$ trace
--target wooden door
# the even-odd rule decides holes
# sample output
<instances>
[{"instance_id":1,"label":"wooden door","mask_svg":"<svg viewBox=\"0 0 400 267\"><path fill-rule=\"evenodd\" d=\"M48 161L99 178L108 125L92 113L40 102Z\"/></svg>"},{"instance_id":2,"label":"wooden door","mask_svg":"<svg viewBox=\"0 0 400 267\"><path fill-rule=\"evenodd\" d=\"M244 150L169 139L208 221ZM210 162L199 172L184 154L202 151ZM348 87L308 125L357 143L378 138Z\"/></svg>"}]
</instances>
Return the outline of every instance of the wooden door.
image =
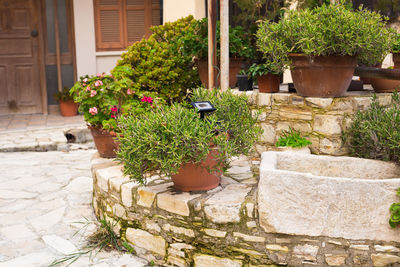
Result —
<instances>
[{"instance_id":1,"label":"wooden door","mask_svg":"<svg viewBox=\"0 0 400 267\"><path fill-rule=\"evenodd\" d=\"M39 60L39 35L42 33L39 31L37 0L0 0L0 115L9 114L42 113L40 82Z\"/></svg>"}]
</instances>

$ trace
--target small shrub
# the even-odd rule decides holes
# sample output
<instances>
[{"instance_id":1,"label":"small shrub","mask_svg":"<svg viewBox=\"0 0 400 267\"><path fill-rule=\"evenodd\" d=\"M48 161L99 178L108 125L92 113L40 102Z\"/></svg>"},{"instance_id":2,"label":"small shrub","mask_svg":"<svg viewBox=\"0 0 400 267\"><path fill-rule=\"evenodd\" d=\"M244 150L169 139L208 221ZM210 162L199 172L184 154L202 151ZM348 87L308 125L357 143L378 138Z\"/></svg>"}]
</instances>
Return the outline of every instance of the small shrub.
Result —
<instances>
[{"instance_id":1,"label":"small shrub","mask_svg":"<svg viewBox=\"0 0 400 267\"><path fill-rule=\"evenodd\" d=\"M350 155L363 158L376 159L390 161L400 162L400 104L398 92L394 92L392 96L392 107L384 107L379 104L375 95L374 95L371 107L369 110L361 112L357 112L351 125L344 135L344 139L348 143Z\"/></svg>"},{"instance_id":2,"label":"small shrub","mask_svg":"<svg viewBox=\"0 0 400 267\"><path fill-rule=\"evenodd\" d=\"M285 147L300 148L305 147L313 143L310 142L310 141L305 138L301 136L300 132L296 131L291 128L290 127L289 131L285 131L283 132L283 136L280 136L276 144L277 147Z\"/></svg>"},{"instance_id":3,"label":"small shrub","mask_svg":"<svg viewBox=\"0 0 400 267\"><path fill-rule=\"evenodd\" d=\"M74 98L74 96L70 94L70 89L69 89L66 87L65 86L61 92L57 92L54 96L55 100L60 101L65 101L63 102L72 101Z\"/></svg>"},{"instance_id":4,"label":"small shrub","mask_svg":"<svg viewBox=\"0 0 400 267\"><path fill-rule=\"evenodd\" d=\"M394 203L390 206L389 210L391 215L390 214L389 224L392 228L396 228L400 223L400 203ZM397 191L397 196L399 196L400 198L400 187Z\"/></svg>"}]
</instances>

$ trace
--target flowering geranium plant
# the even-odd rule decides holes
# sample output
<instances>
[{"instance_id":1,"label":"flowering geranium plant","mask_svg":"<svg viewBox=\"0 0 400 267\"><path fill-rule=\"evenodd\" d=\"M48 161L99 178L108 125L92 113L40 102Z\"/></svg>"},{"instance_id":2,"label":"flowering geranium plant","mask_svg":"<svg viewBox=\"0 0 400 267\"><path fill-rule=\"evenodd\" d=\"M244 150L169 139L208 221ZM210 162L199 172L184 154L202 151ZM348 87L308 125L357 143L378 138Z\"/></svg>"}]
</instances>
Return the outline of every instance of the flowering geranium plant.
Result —
<instances>
[{"instance_id":1,"label":"flowering geranium plant","mask_svg":"<svg viewBox=\"0 0 400 267\"><path fill-rule=\"evenodd\" d=\"M163 102L155 93L143 91L136 89L134 83L129 77L131 69L121 66L114 69L112 74L98 74L95 76L84 76L70 89L70 94L74 96L74 101L80 103L79 111L83 112L85 121L91 126L105 128L109 130L113 130L117 129L116 121L121 114L140 114L151 110L161 102Z\"/></svg>"}]
</instances>

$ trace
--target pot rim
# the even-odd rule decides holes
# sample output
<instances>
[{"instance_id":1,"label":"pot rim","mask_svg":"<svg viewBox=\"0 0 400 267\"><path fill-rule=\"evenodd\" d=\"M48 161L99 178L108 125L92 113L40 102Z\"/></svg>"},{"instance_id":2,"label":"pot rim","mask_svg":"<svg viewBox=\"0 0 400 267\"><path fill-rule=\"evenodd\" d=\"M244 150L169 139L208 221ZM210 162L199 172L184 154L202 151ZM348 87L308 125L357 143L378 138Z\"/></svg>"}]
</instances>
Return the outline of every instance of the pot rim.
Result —
<instances>
[{"instance_id":1,"label":"pot rim","mask_svg":"<svg viewBox=\"0 0 400 267\"><path fill-rule=\"evenodd\" d=\"M355 55L309 55L302 53L288 53L288 56L291 57L358 57Z\"/></svg>"}]
</instances>

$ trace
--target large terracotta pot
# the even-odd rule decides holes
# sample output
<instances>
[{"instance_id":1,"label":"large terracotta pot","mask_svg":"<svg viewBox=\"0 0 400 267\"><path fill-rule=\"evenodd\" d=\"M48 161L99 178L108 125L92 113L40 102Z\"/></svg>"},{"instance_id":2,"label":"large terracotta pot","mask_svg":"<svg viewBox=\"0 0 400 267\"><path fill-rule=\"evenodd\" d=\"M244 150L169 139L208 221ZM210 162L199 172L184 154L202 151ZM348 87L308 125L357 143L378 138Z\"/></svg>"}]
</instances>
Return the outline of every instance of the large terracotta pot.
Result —
<instances>
[{"instance_id":1,"label":"large terracotta pot","mask_svg":"<svg viewBox=\"0 0 400 267\"><path fill-rule=\"evenodd\" d=\"M243 61L242 59L230 58L229 69L229 86L232 88L236 86L237 80L236 75L240 72L242 65ZM196 60L195 63L198 70L200 79L203 85L207 88L209 87L208 84L208 61L206 60ZM220 85L220 77L218 76L217 84L214 86L219 87ZM215 72L216 72L217 75L217 69Z\"/></svg>"},{"instance_id":2,"label":"large terracotta pot","mask_svg":"<svg viewBox=\"0 0 400 267\"><path fill-rule=\"evenodd\" d=\"M400 69L400 53L393 53L393 59L394 65L394 69Z\"/></svg>"},{"instance_id":3,"label":"large terracotta pot","mask_svg":"<svg viewBox=\"0 0 400 267\"><path fill-rule=\"evenodd\" d=\"M371 78L367 77L360 76L360 80L364 83L362 84L370 84L372 83ZM373 65L372 67L379 68L383 67L382 66L382 64L375 64L377 65ZM368 66L370 67L372 66Z\"/></svg>"},{"instance_id":4,"label":"large terracotta pot","mask_svg":"<svg viewBox=\"0 0 400 267\"><path fill-rule=\"evenodd\" d=\"M193 191L199 191L210 190L217 187L220 183L220 178L222 174L222 167L217 169L221 169L221 171L214 171L210 173L208 170L216 170L218 162L214 155L216 155L218 152L217 148L211 148L209 153L206 159L202 162L198 164L192 163L187 163L183 165L180 169L177 174L171 176L175 188L182 191L186 192Z\"/></svg>"},{"instance_id":5,"label":"large terracotta pot","mask_svg":"<svg viewBox=\"0 0 400 267\"><path fill-rule=\"evenodd\" d=\"M394 92L397 87L398 92L399 90L400 92L400 80L396 80L377 78L370 78L372 87L376 93L390 93Z\"/></svg>"},{"instance_id":6,"label":"large terracotta pot","mask_svg":"<svg viewBox=\"0 0 400 267\"><path fill-rule=\"evenodd\" d=\"M302 96L315 97L339 97L344 95L351 82L357 64L355 56L308 56L301 54L289 54L292 64L291 73L294 84L298 94Z\"/></svg>"},{"instance_id":7,"label":"large terracotta pot","mask_svg":"<svg viewBox=\"0 0 400 267\"><path fill-rule=\"evenodd\" d=\"M257 78L259 90L260 93L275 93L279 92L280 79L280 75L276 74L267 74L265 75L260 76Z\"/></svg>"},{"instance_id":8,"label":"large terracotta pot","mask_svg":"<svg viewBox=\"0 0 400 267\"><path fill-rule=\"evenodd\" d=\"M77 114L78 106L79 105L72 100L68 101L61 101L61 100L59 101L60 107L60 111L62 116L76 116Z\"/></svg>"},{"instance_id":9,"label":"large terracotta pot","mask_svg":"<svg viewBox=\"0 0 400 267\"><path fill-rule=\"evenodd\" d=\"M111 133L106 130L102 129L104 128L88 126L92 134L95 145L101 157L106 158L112 158L116 157L116 152L118 149L118 145L116 141L115 140L116 135L115 133Z\"/></svg>"}]
</instances>

